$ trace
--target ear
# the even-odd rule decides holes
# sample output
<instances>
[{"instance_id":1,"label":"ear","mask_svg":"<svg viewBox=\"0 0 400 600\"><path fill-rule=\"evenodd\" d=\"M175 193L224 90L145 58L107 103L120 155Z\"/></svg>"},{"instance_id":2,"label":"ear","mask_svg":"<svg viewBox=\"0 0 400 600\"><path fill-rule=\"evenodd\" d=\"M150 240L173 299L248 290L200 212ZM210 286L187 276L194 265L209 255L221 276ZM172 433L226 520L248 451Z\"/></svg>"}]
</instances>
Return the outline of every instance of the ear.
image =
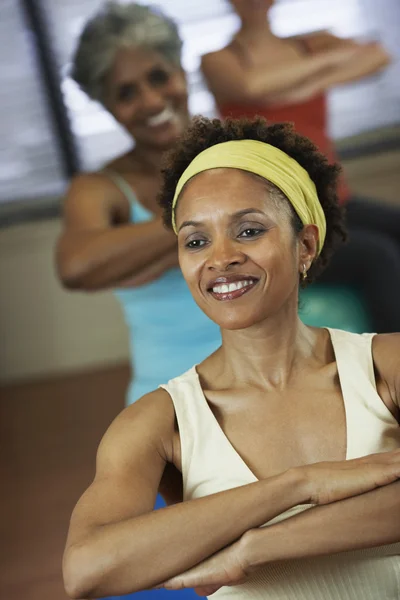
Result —
<instances>
[{"instance_id":1,"label":"ear","mask_svg":"<svg viewBox=\"0 0 400 600\"><path fill-rule=\"evenodd\" d=\"M298 268L300 273L304 273L304 271L308 271L317 255L318 251L318 247L319 233L317 225L305 225L300 233L298 237L299 242L299 263Z\"/></svg>"}]
</instances>

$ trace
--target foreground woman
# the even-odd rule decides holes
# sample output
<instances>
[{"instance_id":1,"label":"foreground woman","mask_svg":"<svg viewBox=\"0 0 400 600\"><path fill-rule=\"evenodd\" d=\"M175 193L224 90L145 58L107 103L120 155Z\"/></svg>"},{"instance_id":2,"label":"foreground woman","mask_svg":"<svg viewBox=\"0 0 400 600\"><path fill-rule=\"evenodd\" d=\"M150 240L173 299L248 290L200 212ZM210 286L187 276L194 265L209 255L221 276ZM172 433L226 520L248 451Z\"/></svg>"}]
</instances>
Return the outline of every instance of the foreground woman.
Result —
<instances>
[{"instance_id":1,"label":"foreground woman","mask_svg":"<svg viewBox=\"0 0 400 600\"><path fill-rule=\"evenodd\" d=\"M162 200L165 219L177 234L180 265L191 292L202 311L222 328L222 347L202 362L126 409L111 426L99 448L96 478L74 509L64 559L64 574L67 593L75 598L127 593L156 586L174 590L194 585L200 595L215 594L214 598L290 600L348 600L394 598L399 595L400 509L399 335L357 335L341 331L306 327L297 317L299 285L316 277L345 233L335 191L337 172L308 140L295 134L289 125L267 125L264 120L219 123L201 118L192 126L168 162ZM152 508L159 488L171 506L153 513Z\"/></svg>"}]
</instances>

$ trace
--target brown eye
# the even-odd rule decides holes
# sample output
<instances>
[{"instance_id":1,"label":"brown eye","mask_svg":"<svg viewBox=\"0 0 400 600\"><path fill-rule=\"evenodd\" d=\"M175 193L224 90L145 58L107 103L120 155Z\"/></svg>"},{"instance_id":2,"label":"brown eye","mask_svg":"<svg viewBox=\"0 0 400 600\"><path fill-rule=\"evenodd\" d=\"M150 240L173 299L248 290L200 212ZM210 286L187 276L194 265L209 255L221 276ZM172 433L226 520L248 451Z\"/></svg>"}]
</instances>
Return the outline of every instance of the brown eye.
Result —
<instances>
[{"instance_id":1,"label":"brown eye","mask_svg":"<svg viewBox=\"0 0 400 600\"><path fill-rule=\"evenodd\" d=\"M149 73L148 78L149 83L154 86L164 85L165 84L169 81L170 77L170 73L168 73L165 69L159 68L155 68Z\"/></svg>"},{"instance_id":2,"label":"brown eye","mask_svg":"<svg viewBox=\"0 0 400 600\"><path fill-rule=\"evenodd\" d=\"M126 84L121 85L118 91L118 101L123 102L127 102L132 100L135 96L137 92L136 86L128 83Z\"/></svg>"},{"instance_id":3,"label":"brown eye","mask_svg":"<svg viewBox=\"0 0 400 600\"><path fill-rule=\"evenodd\" d=\"M206 240L196 238L198 239L193 239L188 241L185 245L186 248L194 250L197 249L201 248L207 243Z\"/></svg>"},{"instance_id":4,"label":"brown eye","mask_svg":"<svg viewBox=\"0 0 400 600\"><path fill-rule=\"evenodd\" d=\"M256 228L251 228L247 227L241 231L238 237L243 238L249 238L256 237L260 235L265 231L264 229Z\"/></svg>"}]
</instances>

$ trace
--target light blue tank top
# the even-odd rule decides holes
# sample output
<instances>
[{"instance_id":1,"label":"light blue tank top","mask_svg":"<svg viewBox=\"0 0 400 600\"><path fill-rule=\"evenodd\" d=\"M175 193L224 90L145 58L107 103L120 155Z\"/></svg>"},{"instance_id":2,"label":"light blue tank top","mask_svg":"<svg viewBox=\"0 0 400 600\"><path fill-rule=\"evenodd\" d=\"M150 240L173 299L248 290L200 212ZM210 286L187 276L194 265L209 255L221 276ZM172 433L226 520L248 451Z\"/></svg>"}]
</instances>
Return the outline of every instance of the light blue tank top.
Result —
<instances>
[{"instance_id":1,"label":"light blue tank top","mask_svg":"<svg viewBox=\"0 0 400 600\"><path fill-rule=\"evenodd\" d=\"M219 328L198 308L191 295L179 268L174 268L165 272L159 279L138 288L118 289L115 293L122 306L130 334L131 362L134 376L128 392L127 404L132 403L143 395L183 373L194 365L200 362L219 347L221 340ZM110 177L124 194L131 204L131 221L137 223L149 221L153 218L153 214L140 204L128 183L118 174L106 170L105 174Z\"/></svg>"}]
</instances>

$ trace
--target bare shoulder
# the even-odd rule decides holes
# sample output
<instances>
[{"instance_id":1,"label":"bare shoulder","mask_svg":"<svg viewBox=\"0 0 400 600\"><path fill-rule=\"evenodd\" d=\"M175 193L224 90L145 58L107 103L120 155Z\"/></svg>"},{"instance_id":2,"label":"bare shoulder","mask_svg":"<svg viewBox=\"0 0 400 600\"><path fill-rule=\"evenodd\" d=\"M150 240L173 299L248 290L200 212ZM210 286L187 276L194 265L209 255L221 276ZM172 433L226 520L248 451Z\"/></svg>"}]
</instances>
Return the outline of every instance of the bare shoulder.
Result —
<instances>
[{"instance_id":1,"label":"bare shoulder","mask_svg":"<svg viewBox=\"0 0 400 600\"><path fill-rule=\"evenodd\" d=\"M122 447L129 452L132 446L137 446L138 439L150 441L159 448L161 455L168 461L170 457L170 447L175 431L175 413L172 401L169 394L164 389L158 389L147 394L126 408L119 414L111 425L103 439L102 443L116 448Z\"/></svg>"},{"instance_id":2,"label":"bare shoulder","mask_svg":"<svg viewBox=\"0 0 400 600\"><path fill-rule=\"evenodd\" d=\"M122 192L111 179L101 172L94 172L92 173L83 173L78 175L73 178L69 187L64 203L64 221L66 225L71 227L80 226L91 228L103 227L113 223L121 223L129 221L129 202Z\"/></svg>"},{"instance_id":3,"label":"bare shoulder","mask_svg":"<svg viewBox=\"0 0 400 600\"><path fill-rule=\"evenodd\" d=\"M120 413L113 423L104 437L99 449L98 469L104 469L106 464L110 466L114 474L122 468L122 476L132 472L139 459L140 463L147 462L146 477L150 477L157 461L163 473L158 485L159 491L168 505L182 501L183 492L181 471L179 435L174 407L170 396L164 389L157 389L143 397Z\"/></svg>"},{"instance_id":4,"label":"bare shoulder","mask_svg":"<svg viewBox=\"0 0 400 600\"><path fill-rule=\"evenodd\" d=\"M208 71L214 71L214 69L219 67L222 64L226 63L226 61L230 61L234 55L229 49L229 45L219 50L215 51L206 54L201 57L201 68L206 76Z\"/></svg>"},{"instance_id":5,"label":"bare shoulder","mask_svg":"<svg viewBox=\"0 0 400 600\"><path fill-rule=\"evenodd\" d=\"M99 446L96 461L96 472L94 480L79 500L73 512L69 533L67 548L83 539L96 526L113 523L152 511L159 486L170 460L175 417L172 402L167 392L158 389L142 398L121 412L107 430ZM179 485L169 495L177 497L179 493Z\"/></svg>"},{"instance_id":6,"label":"bare shoulder","mask_svg":"<svg viewBox=\"0 0 400 600\"><path fill-rule=\"evenodd\" d=\"M242 63L234 52L233 53L228 46L220 50L204 55L201 60L201 69L210 90L214 96L218 104L234 101L245 102L249 101L249 88L248 74Z\"/></svg>"},{"instance_id":7,"label":"bare shoulder","mask_svg":"<svg viewBox=\"0 0 400 600\"><path fill-rule=\"evenodd\" d=\"M111 178L101 171L95 172L81 173L75 176L71 181L68 192L67 198L71 198L81 194L94 194L103 196L111 193L115 195L122 195L122 193L118 193L118 189Z\"/></svg>"},{"instance_id":8,"label":"bare shoulder","mask_svg":"<svg viewBox=\"0 0 400 600\"><path fill-rule=\"evenodd\" d=\"M155 479L153 484L158 485L159 479L167 464L173 462L174 450L175 422L175 413L172 401L168 393L160 389L148 394L123 410L115 419L106 432L98 448L97 456L96 479L102 479L109 478L113 480L129 478L135 474L147 480Z\"/></svg>"},{"instance_id":9,"label":"bare shoulder","mask_svg":"<svg viewBox=\"0 0 400 600\"><path fill-rule=\"evenodd\" d=\"M373 337L372 350L375 369L379 379L385 383L395 406L400 407L400 333L394 333L390 334L380 334Z\"/></svg>"}]
</instances>

